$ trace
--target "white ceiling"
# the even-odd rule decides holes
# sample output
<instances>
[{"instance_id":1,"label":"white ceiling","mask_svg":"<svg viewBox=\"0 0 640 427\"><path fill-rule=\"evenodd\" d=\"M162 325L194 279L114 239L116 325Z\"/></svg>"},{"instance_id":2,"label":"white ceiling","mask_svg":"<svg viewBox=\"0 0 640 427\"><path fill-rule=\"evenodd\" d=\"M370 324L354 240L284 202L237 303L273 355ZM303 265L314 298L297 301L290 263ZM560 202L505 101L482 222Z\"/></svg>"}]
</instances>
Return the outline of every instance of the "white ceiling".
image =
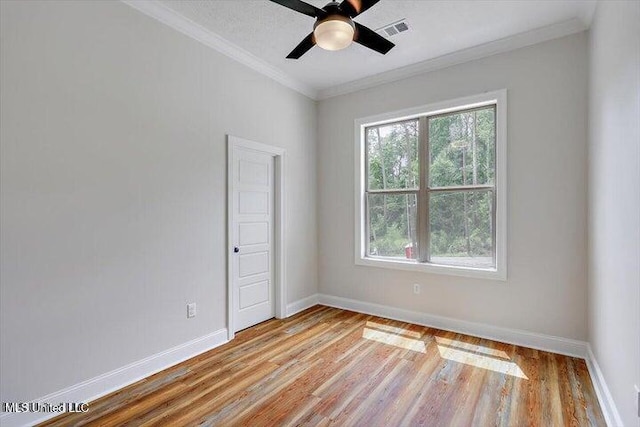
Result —
<instances>
[{"instance_id":1,"label":"white ceiling","mask_svg":"<svg viewBox=\"0 0 640 427\"><path fill-rule=\"evenodd\" d=\"M272 70L315 91L325 92L361 79L431 60L476 47L480 48L498 40L506 40L523 33L536 33L541 40L588 28L596 1L584 0L474 0L442 1L420 0L383 0L354 20L374 30L404 18L411 29L388 38L397 45L385 56L355 44L339 52L329 52L315 47L298 60L287 60L286 56L312 29L314 19L266 0L158 0L164 7L211 32L256 58ZM321 8L328 0L306 0L312 4ZM548 35L541 37L547 28Z\"/></svg>"}]
</instances>

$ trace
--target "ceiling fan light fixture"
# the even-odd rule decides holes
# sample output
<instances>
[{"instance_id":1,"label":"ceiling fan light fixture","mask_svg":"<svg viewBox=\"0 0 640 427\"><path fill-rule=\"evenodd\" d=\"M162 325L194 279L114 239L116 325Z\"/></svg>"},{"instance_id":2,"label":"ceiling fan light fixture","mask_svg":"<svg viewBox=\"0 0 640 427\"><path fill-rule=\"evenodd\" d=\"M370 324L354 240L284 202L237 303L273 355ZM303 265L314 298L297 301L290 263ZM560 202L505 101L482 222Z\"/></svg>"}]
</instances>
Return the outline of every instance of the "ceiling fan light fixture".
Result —
<instances>
[{"instance_id":1,"label":"ceiling fan light fixture","mask_svg":"<svg viewBox=\"0 0 640 427\"><path fill-rule=\"evenodd\" d=\"M315 24L313 32L316 44L320 47L326 50L334 51L343 49L349 46L353 41L355 29L353 22L350 19L340 15L332 15L320 21Z\"/></svg>"},{"instance_id":2,"label":"ceiling fan light fixture","mask_svg":"<svg viewBox=\"0 0 640 427\"><path fill-rule=\"evenodd\" d=\"M376 4L381 0L352 0L332 1L321 8L317 7L302 0L272 0L270 1L315 19L313 30L287 55L287 59L298 59L316 45L325 50L334 51L346 48L353 42L384 55L395 45L380 34L361 24L352 20Z\"/></svg>"}]
</instances>

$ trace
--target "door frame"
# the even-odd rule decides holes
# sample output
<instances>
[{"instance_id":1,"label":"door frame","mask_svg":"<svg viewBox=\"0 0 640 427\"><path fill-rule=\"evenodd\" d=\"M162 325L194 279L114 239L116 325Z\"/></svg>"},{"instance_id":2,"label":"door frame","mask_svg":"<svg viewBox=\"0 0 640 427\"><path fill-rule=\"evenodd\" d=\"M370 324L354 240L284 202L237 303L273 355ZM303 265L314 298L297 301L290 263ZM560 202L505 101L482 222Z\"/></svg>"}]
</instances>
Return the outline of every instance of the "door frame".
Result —
<instances>
[{"instance_id":1,"label":"door frame","mask_svg":"<svg viewBox=\"0 0 640 427\"><path fill-rule=\"evenodd\" d=\"M286 317L286 257L285 211L285 175L286 153L285 149L245 139L228 134L227 139L227 272L227 320L228 340L232 340L235 336L233 315L234 299L232 270L233 254L233 244L232 240L233 232L233 191L232 187L233 179L233 152L236 148L271 155L274 159L274 202L275 210L273 218L274 234L274 247L273 252L275 303L275 310L276 318L281 319Z\"/></svg>"}]
</instances>

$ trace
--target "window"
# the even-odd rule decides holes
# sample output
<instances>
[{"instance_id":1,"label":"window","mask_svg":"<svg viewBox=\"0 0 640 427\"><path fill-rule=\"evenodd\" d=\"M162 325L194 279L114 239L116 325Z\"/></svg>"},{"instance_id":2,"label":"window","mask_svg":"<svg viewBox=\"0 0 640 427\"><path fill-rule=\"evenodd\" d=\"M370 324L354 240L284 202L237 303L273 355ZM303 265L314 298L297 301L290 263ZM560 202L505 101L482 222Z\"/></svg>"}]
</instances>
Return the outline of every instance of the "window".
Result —
<instances>
[{"instance_id":1,"label":"window","mask_svg":"<svg viewBox=\"0 0 640 427\"><path fill-rule=\"evenodd\" d=\"M506 122L506 90L356 121L357 153L356 217L356 263L360 264L479 277L505 279L506 275Z\"/></svg>"}]
</instances>

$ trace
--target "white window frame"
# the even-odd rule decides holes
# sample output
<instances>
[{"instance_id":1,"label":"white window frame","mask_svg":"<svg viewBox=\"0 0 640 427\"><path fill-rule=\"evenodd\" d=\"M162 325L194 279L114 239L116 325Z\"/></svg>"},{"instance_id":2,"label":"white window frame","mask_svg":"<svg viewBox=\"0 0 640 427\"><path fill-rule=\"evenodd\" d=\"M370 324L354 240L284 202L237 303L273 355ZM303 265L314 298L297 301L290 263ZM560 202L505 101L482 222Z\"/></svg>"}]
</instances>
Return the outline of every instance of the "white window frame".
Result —
<instances>
[{"instance_id":1,"label":"white window frame","mask_svg":"<svg viewBox=\"0 0 640 427\"><path fill-rule=\"evenodd\" d=\"M506 280L507 276L507 107L507 93L505 89L490 92L372 116L356 119L355 126L355 264L360 265L467 277L500 280ZM366 251L367 245L366 202L365 151L366 147L365 134L366 127L412 119L427 115L435 115L460 110L475 108L496 104L496 132L495 185L496 197L495 246L495 268L480 268L422 263L403 259L368 257Z\"/></svg>"}]
</instances>

